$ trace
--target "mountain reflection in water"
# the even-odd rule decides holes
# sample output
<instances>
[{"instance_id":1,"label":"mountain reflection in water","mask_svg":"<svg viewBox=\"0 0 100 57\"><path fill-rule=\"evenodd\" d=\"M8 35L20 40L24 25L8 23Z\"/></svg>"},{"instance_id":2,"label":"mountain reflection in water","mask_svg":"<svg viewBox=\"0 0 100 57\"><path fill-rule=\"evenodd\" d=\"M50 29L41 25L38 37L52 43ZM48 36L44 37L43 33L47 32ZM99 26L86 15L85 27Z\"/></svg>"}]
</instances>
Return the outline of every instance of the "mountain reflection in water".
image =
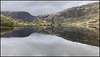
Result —
<instances>
[{"instance_id":1,"label":"mountain reflection in water","mask_svg":"<svg viewBox=\"0 0 100 57\"><path fill-rule=\"evenodd\" d=\"M13 37L17 38L16 37L18 38L23 37L21 38L27 37L33 33L37 32L43 34L55 35L63 38L67 40L73 41L74 42L78 42L91 45L95 46L99 46L99 29L88 29L84 28L70 27L66 27L61 26L57 27L41 27L43 28L39 27L27 28L25 28L14 30L13 31L8 33L8 31L2 34L1 37L3 38L7 37L8 38L13 38L11 37L15 38ZM1 33L3 31L3 32L7 30L2 30L1 29ZM11 29L12 31L12 28Z\"/></svg>"}]
</instances>

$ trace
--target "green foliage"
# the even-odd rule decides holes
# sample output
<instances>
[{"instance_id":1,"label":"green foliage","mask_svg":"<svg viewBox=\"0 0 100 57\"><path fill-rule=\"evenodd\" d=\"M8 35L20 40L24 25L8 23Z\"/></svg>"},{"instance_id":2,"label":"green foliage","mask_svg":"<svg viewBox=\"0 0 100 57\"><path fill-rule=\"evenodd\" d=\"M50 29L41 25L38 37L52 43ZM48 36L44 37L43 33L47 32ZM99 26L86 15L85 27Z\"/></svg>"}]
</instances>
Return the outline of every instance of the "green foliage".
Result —
<instances>
[{"instance_id":1,"label":"green foliage","mask_svg":"<svg viewBox=\"0 0 100 57\"><path fill-rule=\"evenodd\" d=\"M25 26L29 26L34 25L32 24L34 23L30 22L23 21L19 19L14 19L10 17L8 17L1 15L1 21L0 19L1 25L0 26L11 27L17 27L15 26L20 27Z\"/></svg>"}]
</instances>

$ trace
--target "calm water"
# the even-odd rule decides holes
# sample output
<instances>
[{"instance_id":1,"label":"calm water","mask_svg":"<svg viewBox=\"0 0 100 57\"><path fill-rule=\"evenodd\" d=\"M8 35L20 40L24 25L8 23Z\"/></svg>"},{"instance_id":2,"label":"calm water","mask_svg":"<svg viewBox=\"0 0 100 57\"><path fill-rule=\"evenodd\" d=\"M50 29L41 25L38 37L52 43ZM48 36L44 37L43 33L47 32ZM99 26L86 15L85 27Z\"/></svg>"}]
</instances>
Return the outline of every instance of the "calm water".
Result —
<instances>
[{"instance_id":1,"label":"calm water","mask_svg":"<svg viewBox=\"0 0 100 57\"><path fill-rule=\"evenodd\" d=\"M5 56L80 56L78 55L83 56L81 55L88 56L99 56L99 33L98 29L94 28L83 28L69 27L65 27L59 26L61 27L44 27L40 28L42 27L26 28L8 28L2 29L1 34L1 55L3 56L7 55Z\"/></svg>"}]
</instances>

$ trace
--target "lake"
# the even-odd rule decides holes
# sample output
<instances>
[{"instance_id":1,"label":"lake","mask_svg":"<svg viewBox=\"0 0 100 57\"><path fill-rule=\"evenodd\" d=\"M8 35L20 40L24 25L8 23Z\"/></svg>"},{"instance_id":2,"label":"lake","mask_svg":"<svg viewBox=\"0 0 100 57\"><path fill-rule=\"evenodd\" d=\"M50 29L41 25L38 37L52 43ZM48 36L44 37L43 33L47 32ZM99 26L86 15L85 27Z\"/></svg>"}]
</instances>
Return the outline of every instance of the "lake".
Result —
<instances>
[{"instance_id":1,"label":"lake","mask_svg":"<svg viewBox=\"0 0 100 57\"><path fill-rule=\"evenodd\" d=\"M23 28L5 28L1 29L1 55L4 56L99 56L99 29L95 28L89 28L79 27L81 28L77 27L65 27L61 26L57 27L52 26L54 27L39 27Z\"/></svg>"}]
</instances>

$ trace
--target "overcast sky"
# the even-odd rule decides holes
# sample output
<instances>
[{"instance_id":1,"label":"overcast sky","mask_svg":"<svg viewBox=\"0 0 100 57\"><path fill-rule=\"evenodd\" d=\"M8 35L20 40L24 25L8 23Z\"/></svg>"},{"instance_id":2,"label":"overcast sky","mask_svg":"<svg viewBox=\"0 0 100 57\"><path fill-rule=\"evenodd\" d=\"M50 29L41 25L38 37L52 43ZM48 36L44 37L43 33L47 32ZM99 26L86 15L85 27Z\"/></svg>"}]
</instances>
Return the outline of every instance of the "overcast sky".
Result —
<instances>
[{"instance_id":1,"label":"overcast sky","mask_svg":"<svg viewBox=\"0 0 100 57\"><path fill-rule=\"evenodd\" d=\"M72 7L86 4L95 2L99 2L97 1L2 1L1 4L1 11L26 11L35 16L45 14L56 13L68 8Z\"/></svg>"}]
</instances>

